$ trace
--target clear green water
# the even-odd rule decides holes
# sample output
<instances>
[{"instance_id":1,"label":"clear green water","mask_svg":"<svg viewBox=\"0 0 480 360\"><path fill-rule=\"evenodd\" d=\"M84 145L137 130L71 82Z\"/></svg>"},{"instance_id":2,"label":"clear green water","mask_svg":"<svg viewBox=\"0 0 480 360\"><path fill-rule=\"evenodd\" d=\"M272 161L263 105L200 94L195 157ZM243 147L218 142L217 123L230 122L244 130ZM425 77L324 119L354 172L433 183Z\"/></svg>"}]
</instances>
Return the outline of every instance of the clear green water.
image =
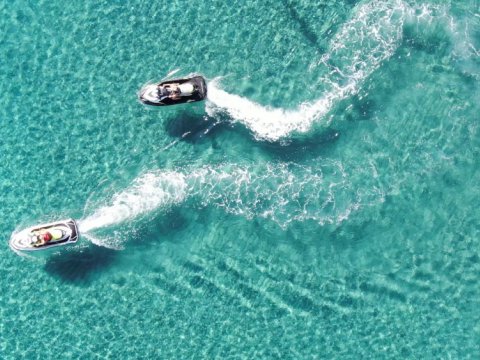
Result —
<instances>
[{"instance_id":1,"label":"clear green water","mask_svg":"<svg viewBox=\"0 0 480 360\"><path fill-rule=\"evenodd\" d=\"M97 4L21 1L1 2L0 37L0 190L2 207L0 260L0 358L113 358L198 358L293 359L334 358L478 358L480 354L479 158L480 68L480 16L478 0L433 2L407 1L318 1L211 2L173 1L168 3L134 1ZM70 217L79 219L87 248L41 262L20 258L8 248L8 238L18 229L41 222ZM145 82L159 80L175 68L181 76L195 71L209 78L210 101L162 109L147 108L136 101L136 92Z\"/></svg>"}]
</instances>

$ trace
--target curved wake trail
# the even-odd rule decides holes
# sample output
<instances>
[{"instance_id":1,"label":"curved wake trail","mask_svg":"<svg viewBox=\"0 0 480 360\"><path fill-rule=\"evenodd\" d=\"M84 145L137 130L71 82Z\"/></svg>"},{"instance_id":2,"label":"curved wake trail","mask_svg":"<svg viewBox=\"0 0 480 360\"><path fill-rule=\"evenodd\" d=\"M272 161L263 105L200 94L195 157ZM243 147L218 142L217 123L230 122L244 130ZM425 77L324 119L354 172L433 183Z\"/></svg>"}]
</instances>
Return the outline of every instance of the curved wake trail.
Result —
<instances>
[{"instance_id":1,"label":"curved wake trail","mask_svg":"<svg viewBox=\"0 0 480 360\"><path fill-rule=\"evenodd\" d=\"M166 172L161 174L148 173L136 179L132 186L114 196L110 205L106 205L98 209L91 215L79 221L79 229L81 233L86 233L93 230L106 227L124 222L162 207L170 206L183 200L186 194L186 184L184 175L176 172Z\"/></svg>"},{"instance_id":2,"label":"curved wake trail","mask_svg":"<svg viewBox=\"0 0 480 360\"><path fill-rule=\"evenodd\" d=\"M260 167L248 166L235 166L214 168L208 167L195 170L188 176L189 193L199 199L203 206L215 206L229 213L250 219L261 218L272 221L285 230L293 222L313 221L320 225L340 223L349 218L351 213L365 207L384 201L384 194L374 175L373 168L346 167L342 162L320 159L314 167L293 163L269 164ZM360 179L365 179L362 183Z\"/></svg>"},{"instance_id":3,"label":"curved wake trail","mask_svg":"<svg viewBox=\"0 0 480 360\"><path fill-rule=\"evenodd\" d=\"M126 237L116 233L113 238L102 238L92 235L92 231L120 224L159 209L164 209L183 202L190 198L204 207L211 206L220 208L231 214L242 216L248 219L263 218L272 221L285 229L293 222L314 221L321 225L339 223L347 219L352 212L369 205L383 201L383 193L375 180L370 180L359 187L358 178L373 179L372 169L346 168L340 163L321 158L318 165L311 167L293 163L281 164L268 164L264 166L242 166L233 164L214 167L207 166L186 172L166 171L150 172L136 179L130 187L114 196L108 205L102 206L91 215L79 221L79 230L92 242L98 245L117 249L122 247Z\"/></svg>"},{"instance_id":4,"label":"curved wake trail","mask_svg":"<svg viewBox=\"0 0 480 360\"><path fill-rule=\"evenodd\" d=\"M218 87L218 80L210 81L208 98L213 105L206 108L212 114L219 110L225 111L234 119L242 123L252 130L257 138L272 141L276 141L294 132L308 132L314 123L324 117L332 108L339 101L358 92L360 84L377 69L383 61L391 57L401 42L404 22L410 10L407 5L400 1L373 1L356 7L351 18L332 39L329 52L323 55L319 61L327 67L328 71L327 75L320 80L327 85L327 90L316 100L311 103L304 103L294 110L288 110L263 106L240 96L228 93Z\"/></svg>"}]
</instances>

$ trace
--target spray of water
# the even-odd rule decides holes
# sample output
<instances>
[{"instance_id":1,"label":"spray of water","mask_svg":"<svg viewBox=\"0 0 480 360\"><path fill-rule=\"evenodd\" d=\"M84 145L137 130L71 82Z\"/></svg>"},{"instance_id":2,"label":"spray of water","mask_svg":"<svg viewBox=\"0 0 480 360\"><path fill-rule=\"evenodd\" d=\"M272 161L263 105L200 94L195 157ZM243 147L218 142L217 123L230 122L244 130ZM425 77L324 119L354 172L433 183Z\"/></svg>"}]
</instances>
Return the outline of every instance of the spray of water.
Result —
<instances>
[{"instance_id":1,"label":"spray of water","mask_svg":"<svg viewBox=\"0 0 480 360\"><path fill-rule=\"evenodd\" d=\"M364 206L369 206L383 201L383 191L373 176L371 168L347 168L340 162L319 158L315 167L292 163L267 164L262 166L252 166L204 167L191 172L186 180L189 185L189 194L200 201L203 206L216 206L232 214L242 216L248 219L262 218L271 220L285 230L293 222L313 221L321 225L342 223L350 214ZM363 177L370 180L360 185L358 181Z\"/></svg>"},{"instance_id":2,"label":"spray of water","mask_svg":"<svg viewBox=\"0 0 480 360\"><path fill-rule=\"evenodd\" d=\"M177 203L183 200L185 196L186 184L184 175L176 172L165 172L160 174L152 173L147 173L135 180L132 186L114 196L110 204L99 208L91 215L79 221L79 229L82 234L99 228L103 228L129 220L162 207Z\"/></svg>"},{"instance_id":3,"label":"spray of water","mask_svg":"<svg viewBox=\"0 0 480 360\"><path fill-rule=\"evenodd\" d=\"M164 209L190 199L192 204L218 207L229 213L244 217L248 219L263 218L274 222L285 229L293 222L313 221L322 225L339 223L347 219L351 213L363 207L383 201L383 193L375 180L364 184L362 188L355 184L357 178L372 179L371 169L346 169L341 163L319 158L318 165L313 167L291 163L245 166L233 164L226 164L215 167L207 166L182 172L178 171L153 172L145 174L139 178L127 189L115 195L108 205L101 207L91 215L79 221L80 232L95 244L112 248L121 248L125 240L117 237L109 239L92 235L94 230L122 223L127 220L136 218L157 209Z\"/></svg>"},{"instance_id":4,"label":"spray of water","mask_svg":"<svg viewBox=\"0 0 480 360\"><path fill-rule=\"evenodd\" d=\"M383 61L391 57L401 42L403 25L410 8L401 1L373 1L361 5L356 8L351 18L332 39L329 51L319 59L319 63L327 67L327 74L322 80L327 90L316 100L310 103L303 103L295 110L276 109L258 104L240 96L228 93L220 88L218 79L208 83L210 104L206 108L210 114L214 114L218 111L225 111L235 120L242 123L252 130L257 138L272 141L278 140L294 132L308 132L314 123L322 119L332 108L339 101L357 92L360 84L378 68Z\"/></svg>"}]
</instances>

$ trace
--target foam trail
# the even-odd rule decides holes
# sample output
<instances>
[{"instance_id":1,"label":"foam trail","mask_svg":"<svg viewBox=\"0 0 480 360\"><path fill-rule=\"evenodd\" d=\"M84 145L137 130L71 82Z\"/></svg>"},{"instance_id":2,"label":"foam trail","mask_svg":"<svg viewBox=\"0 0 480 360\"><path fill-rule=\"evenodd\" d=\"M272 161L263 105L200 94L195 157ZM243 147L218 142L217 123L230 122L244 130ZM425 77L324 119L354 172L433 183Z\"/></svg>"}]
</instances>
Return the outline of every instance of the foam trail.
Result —
<instances>
[{"instance_id":1,"label":"foam trail","mask_svg":"<svg viewBox=\"0 0 480 360\"><path fill-rule=\"evenodd\" d=\"M258 166L244 166L233 164L226 164L216 167L207 166L195 169L189 169L184 172L162 171L148 173L135 180L132 186L114 196L110 204L100 208L91 215L79 221L79 231L92 242L98 245L121 250L126 236L119 229L111 238L100 238L88 232L127 221L156 210L177 204L189 198L203 206L213 206L248 219L261 218L268 219L285 229L293 222L314 221L321 225L339 223L349 218L350 213L363 207L383 201L383 194L369 168L356 168L326 159L320 159L314 167L292 163L270 164ZM371 179L366 183L358 184L359 179Z\"/></svg>"},{"instance_id":2,"label":"foam trail","mask_svg":"<svg viewBox=\"0 0 480 360\"><path fill-rule=\"evenodd\" d=\"M361 83L387 59L393 54L401 42L403 26L408 10L407 6L402 1L373 1L356 7L353 16L340 30L332 40L329 51L320 58L319 63L324 64L329 70L327 75L320 80L327 85L327 90L316 100L311 103L302 103L297 109L289 110L264 106L237 95L230 94L220 88L216 79L208 84L209 91L208 98L214 106L207 105L207 110L211 115L220 109L226 112L234 119L242 123L251 129L257 138L272 141L276 141L294 132L308 132L314 123L325 116L337 102L357 92Z\"/></svg>"},{"instance_id":3,"label":"foam trail","mask_svg":"<svg viewBox=\"0 0 480 360\"><path fill-rule=\"evenodd\" d=\"M164 172L162 173L148 173L135 180L131 187L114 196L110 205L103 206L97 210L91 215L79 221L79 232L84 233L97 229L106 227L126 221L160 208L180 202L184 199L186 186L184 174L174 172Z\"/></svg>"},{"instance_id":4,"label":"foam trail","mask_svg":"<svg viewBox=\"0 0 480 360\"><path fill-rule=\"evenodd\" d=\"M350 214L364 206L368 206L383 201L384 197L383 192L368 168L347 170L342 163L321 158L321 163L313 167L293 163L273 164L259 167L231 165L217 168L205 167L192 171L186 180L189 185L189 194L199 199L204 206L215 206L223 209L229 213L242 216L248 219L261 218L269 219L285 229L293 222L313 221L321 225L339 223L349 218ZM359 177L371 180L363 184L356 183Z\"/></svg>"},{"instance_id":5,"label":"foam trail","mask_svg":"<svg viewBox=\"0 0 480 360\"><path fill-rule=\"evenodd\" d=\"M101 237L103 238L98 238L88 233L82 233L82 235L95 245L101 246L114 250L119 250L123 249L123 247L121 243L121 241L117 241L114 239Z\"/></svg>"}]
</instances>

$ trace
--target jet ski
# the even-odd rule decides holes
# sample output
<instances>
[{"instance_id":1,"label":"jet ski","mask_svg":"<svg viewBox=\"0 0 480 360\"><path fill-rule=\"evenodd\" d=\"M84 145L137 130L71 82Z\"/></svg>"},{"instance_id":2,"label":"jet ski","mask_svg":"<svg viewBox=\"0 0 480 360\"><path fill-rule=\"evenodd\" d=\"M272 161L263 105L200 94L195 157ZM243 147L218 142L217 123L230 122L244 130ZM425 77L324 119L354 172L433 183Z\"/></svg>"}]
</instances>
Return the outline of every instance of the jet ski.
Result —
<instances>
[{"instance_id":1,"label":"jet ski","mask_svg":"<svg viewBox=\"0 0 480 360\"><path fill-rule=\"evenodd\" d=\"M139 99L144 104L156 106L165 106L193 102L200 101L205 99L207 95L207 88L205 79L201 76L193 76L193 77L178 79L174 79L154 84L147 85L140 90Z\"/></svg>"},{"instance_id":2,"label":"jet ski","mask_svg":"<svg viewBox=\"0 0 480 360\"><path fill-rule=\"evenodd\" d=\"M14 251L22 255L42 255L53 252L77 243L79 236L77 225L74 219L68 219L62 221L38 225L25 229L12 235L9 244Z\"/></svg>"}]
</instances>

